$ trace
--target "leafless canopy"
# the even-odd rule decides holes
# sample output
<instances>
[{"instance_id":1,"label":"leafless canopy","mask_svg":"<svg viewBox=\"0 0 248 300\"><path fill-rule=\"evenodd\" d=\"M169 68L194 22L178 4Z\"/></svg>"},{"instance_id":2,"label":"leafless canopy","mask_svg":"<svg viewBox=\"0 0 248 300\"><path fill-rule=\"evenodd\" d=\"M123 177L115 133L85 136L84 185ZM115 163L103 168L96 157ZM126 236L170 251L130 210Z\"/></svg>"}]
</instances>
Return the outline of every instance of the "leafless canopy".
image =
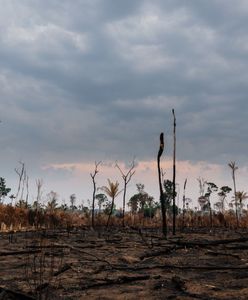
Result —
<instances>
[{"instance_id":1,"label":"leafless canopy","mask_svg":"<svg viewBox=\"0 0 248 300\"><path fill-rule=\"evenodd\" d=\"M20 168L16 168L14 169L19 178L18 183L18 187L17 192L15 196L16 200L18 197L20 192L21 186L23 182L23 180L25 176L25 163L24 163L21 161L19 161L19 163L21 166Z\"/></svg>"},{"instance_id":2,"label":"leafless canopy","mask_svg":"<svg viewBox=\"0 0 248 300\"><path fill-rule=\"evenodd\" d=\"M20 164L20 168L16 168L14 169L15 171L18 176L18 187L17 192L14 198L16 198L18 201L20 197L20 200L24 201L24 198L26 202L26 206L28 205L29 191L29 177L28 177L25 165L25 163L21 161L18 163ZM26 196L24 196L25 191L26 189Z\"/></svg>"},{"instance_id":3,"label":"leafless canopy","mask_svg":"<svg viewBox=\"0 0 248 300\"><path fill-rule=\"evenodd\" d=\"M135 172L134 167L135 169L135 161L133 160L130 166L130 167L126 173L124 173L124 172L118 164L116 161L116 166L120 172L123 180L124 182L124 186L123 191L124 189L123 196L123 203L122 222L123 228L125 225L125 208L126 192L127 186Z\"/></svg>"},{"instance_id":4,"label":"leafless canopy","mask_svg":"<svg viewBox=\"0 0 248 300\"><path fill-rule=\"evenodd\" d=\"M95 178L95 177L99 171L98 168L98 166L102 163L100 160L99 162L95 162L95 166L94 173L90 173L90 175L93 181Z\"/></svg>"},{"instance_id":5,"label":"leafless canopy","mask_svg":"<svg viewBox=\"0 0 248 300\"><path fill-rule=\"evenodd\" d=\"M120 167L118 163L116 161L116 165L115 165L118 169L120 172L125 184L128 184L130 181L132 177L135 173L135 169L134 171L135 165L135 161L133 160L129 169L127 173L124 173L122 169Z\"/></svg>"}]
</instances>

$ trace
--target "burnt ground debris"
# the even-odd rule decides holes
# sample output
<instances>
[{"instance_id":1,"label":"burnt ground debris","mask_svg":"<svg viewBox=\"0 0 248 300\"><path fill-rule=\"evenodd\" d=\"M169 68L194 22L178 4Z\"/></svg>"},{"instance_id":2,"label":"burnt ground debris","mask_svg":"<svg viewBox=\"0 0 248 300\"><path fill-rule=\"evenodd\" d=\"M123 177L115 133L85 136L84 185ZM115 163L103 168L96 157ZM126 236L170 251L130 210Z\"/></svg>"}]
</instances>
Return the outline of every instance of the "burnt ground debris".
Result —
<instances>
[{"instance_id":1,"label":"burnt ground debris","mask_svg":"<svg viewBox=\"0 0 248 300\"><path fill-rule=\"evenodd\" d=\"M14 233L14 238L10 240L8 233L1 233L0 238L0 299L165 299L248 299L248 234L245 230L231 231L220 229L213 229L210 233L208 228L179 233L175 236L168 236L168 241L163 238L160 229L146 228L142 229L128 228L123 229L111 228L107 231L100 227L95 230L85 227L73 229L70 234L65 230L46 230Z\"/></svg>"}]
</instances>

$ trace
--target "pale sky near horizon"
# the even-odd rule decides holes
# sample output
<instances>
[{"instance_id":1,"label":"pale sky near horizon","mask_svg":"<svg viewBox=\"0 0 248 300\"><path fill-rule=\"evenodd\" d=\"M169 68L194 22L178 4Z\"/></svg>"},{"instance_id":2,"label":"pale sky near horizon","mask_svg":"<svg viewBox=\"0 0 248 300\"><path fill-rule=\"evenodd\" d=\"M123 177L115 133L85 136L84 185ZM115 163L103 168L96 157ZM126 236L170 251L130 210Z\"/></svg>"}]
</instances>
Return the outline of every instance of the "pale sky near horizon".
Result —
<instances>
[{"instance_id":1,"label":"pale sky near horizon","mask_svg":"<svg viewBox=\"0 0 248 300\"><path fill-rule=\"evenodd\" d=\"M235 161L239 167L237 174L237 186L239 190L247 191L248 160L247 156L248 142L247 136L248 80L248 2L244 0L153 0L0 0L0 101L1 176L7 179L7 184L15 193L18 181L14 169L20 160L25 162L30 180L30 199L35 198L35 179L44 178L44 197L51 190L57 191L61 199L69 200L69 194L76 193L79 205L82 199L91 199L92 187L90 172L94 172L94 161L104 162L97 177L98 187L106 184L108 178L122 182L118 171L114 166L116 160L123 168L136 157L137 170L128 190L128 198L135 192L135 183L143 182L148 193L158 198L156 163L160 132L165 132L166 146L162 164L168 178L172 180L172 108L176 110L177 124L177 181L179 185L181 198L184 179L188 177L187 196L196 200L199 190L196 178L201 177L214 182L219 186L226 185L232 187L231 172L227 165L231 161Z\"/></svg>"}]
</instances>

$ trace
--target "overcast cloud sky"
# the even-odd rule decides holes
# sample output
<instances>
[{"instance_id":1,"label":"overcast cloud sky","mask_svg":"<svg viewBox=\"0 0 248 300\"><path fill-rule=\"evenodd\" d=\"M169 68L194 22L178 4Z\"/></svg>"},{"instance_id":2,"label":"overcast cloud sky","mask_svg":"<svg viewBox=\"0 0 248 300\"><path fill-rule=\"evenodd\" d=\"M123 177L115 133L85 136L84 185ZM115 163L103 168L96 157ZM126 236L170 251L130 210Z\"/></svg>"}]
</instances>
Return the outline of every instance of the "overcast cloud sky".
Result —
<instances>
[{"instance_id":1,"label":"overcast cloud sky","mask_svg":"<svg viewBox=\"0 0 248 300\"><path fill-rule=\"evenodd\" d=\"M198 189L195 178L202 176L218 185L225 184L231 185L231 176L227 166L228 161L235 160L240 168L238 176L238 189L247 190L246 178L248 171L247 111L248 107L248 2L244 0L179 0L124 0L0 0L0 100L1 176L5 177L15 191L17 183L17 177L14 170L20 160L25 161L35 195L35 179L43 177L47 191L55 189L63 199L75 192L80 200L91 197L91 184L89 172L93 171L95 160L106 162L99 174L99 184L105 184L107 178L118 179L118 171L114 167L115 160L126 165L135 156L138 163L138 169L132 184L133 192L137 182L144 182L147 190L157 197L158 192L155 160L158 148L159 133L163 131L166 137L166 150L164 156L164 164L168 177L171 177L172 131L172 107L177 113L177 135L178 183L182 183L185 177L190 178L189 195L193 197Z\"/></svg>"}]
</instances>

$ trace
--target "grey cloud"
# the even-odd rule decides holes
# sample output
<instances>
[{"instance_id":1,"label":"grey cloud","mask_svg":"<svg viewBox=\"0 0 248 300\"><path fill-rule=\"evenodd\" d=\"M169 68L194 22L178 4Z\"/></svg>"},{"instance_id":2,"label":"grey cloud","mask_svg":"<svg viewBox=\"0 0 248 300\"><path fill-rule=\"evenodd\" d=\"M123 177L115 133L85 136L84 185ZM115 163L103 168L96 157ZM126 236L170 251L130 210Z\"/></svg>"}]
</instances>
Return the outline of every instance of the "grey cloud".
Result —
<instances>
[{"instance_id":1,"label":"grey cloud","mask_svg":"<svg viewBox=\"0 0 248 300\"><path fill-rule=\"evenodd\" d=\"M107 1L10 1L5 0L1 11L0 52L0 86L2 128L3 153L7 160L18 160L20 156L38 166L43 164L87 160L109 159L128 160L135 155L142 159L153 159L157 150L157 141L160 131L165 131L168 142L167 155L171 155L172 107L176 109L178 124L178 159L203 160L223 163L238 156L246 164L247 74L247 22L248 8L244 1L195 1ZM11 16L15 9L17 15Z\"/></svg>"}]
</instances>

